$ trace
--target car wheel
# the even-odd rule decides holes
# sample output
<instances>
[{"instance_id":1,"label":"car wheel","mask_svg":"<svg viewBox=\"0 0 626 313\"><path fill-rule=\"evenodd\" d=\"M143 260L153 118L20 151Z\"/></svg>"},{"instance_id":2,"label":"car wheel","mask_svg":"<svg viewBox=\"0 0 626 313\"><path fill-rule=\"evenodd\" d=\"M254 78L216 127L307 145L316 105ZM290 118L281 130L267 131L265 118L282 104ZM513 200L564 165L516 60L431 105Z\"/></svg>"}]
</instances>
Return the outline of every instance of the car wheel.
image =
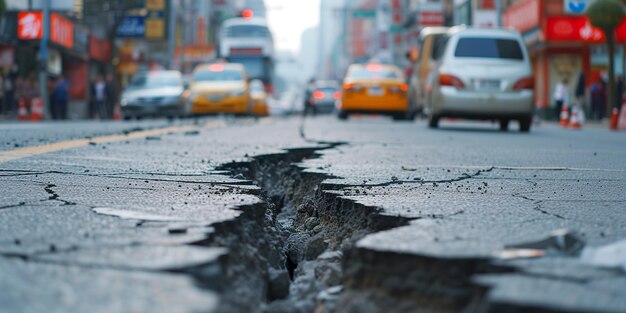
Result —
<instances>
[{"instance_id":1,"label":"car wheel","mask_svg":"<svg viewBox=\"0 0 626 313\"><path fill-rule=\"evenodd\" d=\"M499 123L500 131L507 132L509 128L509 120L507 119L502 119L498 121L500 122Z\"/></svg>"},{"instance_id":2,"label":"car wheel","mask_svg":"<svg viewBox=\"0 0 626 313\"><path fill-rule=\"evenodd\" d=\"M349 115L347 112L343 111L339 111L338 116L339 119L342 120L347 120Z\"/></svg>"},{"instance_id":3,"label":"car wheel","mask_svg":"<svg viewBox=\"0 0 626 313\"><path fill-rule=\"evenodd\" d=\"M431 113L428 118L428 126L431 128L438 128L439 124L440 117Z\"/></svg>"},{"instance_id":4,"label":"car wheel","mask_svg":"<svg viewBox=\"0 0 626 313\"><path fill-rule=\"evenodd\" d=\"M520 126L520 131L523 132L528 133L530 130L532 122L532 117L526 117L519 120Z\"/></svg>"}]
</instances>

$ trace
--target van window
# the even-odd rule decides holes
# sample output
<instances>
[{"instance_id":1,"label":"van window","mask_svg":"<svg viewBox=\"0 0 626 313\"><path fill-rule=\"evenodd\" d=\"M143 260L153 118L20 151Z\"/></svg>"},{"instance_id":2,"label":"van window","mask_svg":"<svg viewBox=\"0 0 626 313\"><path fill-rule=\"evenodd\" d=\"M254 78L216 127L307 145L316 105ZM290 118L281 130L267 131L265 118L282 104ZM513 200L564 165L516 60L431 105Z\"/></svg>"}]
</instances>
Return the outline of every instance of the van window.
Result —
<instances>
[{"instance_id":1,"label":"van window","mask_svg":"<svg viewBox=\"0 0 626 313\"><path fill-rule=\"evenodd\" d=\"M436 61L440 59L443 55L449 37L448 36L444 34L439 34L441 35L435 35L433 39L432 55L432 59Z\"/></svg>"},{"instance_id":2,"label":"van window","mask_svg":"<svg viewBox=\"0 0 626 313\"><path fill-rule=\"evenodd\" d=\"M517 40L510 39L475 37L464 37L459 39L455 52L455 57L484 58L508 59L515 60L523 60L524 58L521 48Z\"/></svg>"}]
</instances>

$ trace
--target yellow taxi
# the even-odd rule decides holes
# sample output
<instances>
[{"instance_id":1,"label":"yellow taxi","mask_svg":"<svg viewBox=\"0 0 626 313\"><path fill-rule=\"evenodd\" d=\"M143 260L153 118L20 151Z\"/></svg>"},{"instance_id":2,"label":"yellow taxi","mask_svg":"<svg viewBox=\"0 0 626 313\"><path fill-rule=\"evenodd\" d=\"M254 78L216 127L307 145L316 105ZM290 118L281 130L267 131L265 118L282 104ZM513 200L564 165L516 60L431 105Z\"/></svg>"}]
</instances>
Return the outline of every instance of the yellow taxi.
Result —
<instances>
[{"instance_id":1,"label":"yellow taxi","mask_svg":"<svg viewBox=\"0 0 626 313\"><path fill-rule=\"evenodd\" d=\"M340 103L338 105L338 117L343 120L348 118L350 114L358 113L363 114L382 114L392 116L394 120L404 120L413 118L415 113L415 109L410 107L407 96L408 86L405 82L404 76L400 70L394 65L373 64L354 64L349 67L343 85L343 90Z\"/></svg>"},{"instance_id":2,"label":"yellow taxi","mask_svg":"<svg viewBox=\"0 0 626 313\"><path fill-rule=\"evenodd\" d=\"M249 114L251 98L245 70L242 64L224 63L199 65L194 71L191 78L186 96L190 106L192 114L214 114L219 113L242 114Z\"/></svg>"},{"instance_id":3,"label":"yellow taxi","mask_svg":"<svg viewBox=\"0 0 626 313\"><path fill-rule=\"evenodd\" d=\"M267 101L268 96L262 81L258 80L254 80L250 82L250 91L252 102L252 114L255 116L268 116L270 113Z\"/></svg>"}]
</instances>

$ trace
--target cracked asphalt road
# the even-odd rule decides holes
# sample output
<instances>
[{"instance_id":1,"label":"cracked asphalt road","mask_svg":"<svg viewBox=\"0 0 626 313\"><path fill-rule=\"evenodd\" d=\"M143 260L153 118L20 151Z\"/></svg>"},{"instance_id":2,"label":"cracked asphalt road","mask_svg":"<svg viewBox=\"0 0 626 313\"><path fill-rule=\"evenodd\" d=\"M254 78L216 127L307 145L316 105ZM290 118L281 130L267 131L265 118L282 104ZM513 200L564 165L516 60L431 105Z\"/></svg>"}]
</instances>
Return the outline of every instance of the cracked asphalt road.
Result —
<instances>
[{"instance_id":1,"label":"cracked asphalt road","mask_svg":"<svg viewBox=\"0 0 626 313\"><path fill-rule=\"evenodd\" d=\"M328 116L304 120L297 118L181 121L174 125L159 120L136 123L1 124L0 157L16 149L138 132L138 136L40 152L0 162L0 291L0 307L10 312L249 312L313 312L307 305L282 306L274 303L281 280L276 270L286 271L297 264L284 266L280 238L285 228L267 213L289 201L275 201L273 185L294 185L288 198L297 207L297 215L309 210L310 230L320 223L326 244L319 252L342 254L340 274L329 285L306 290L293 276L289 294L314 293L318 312L387 312L392 304L397 312L432 311L509 312L626 312L626 276L624 269L596 266L580 257L549 250L540 258L502 259L500 254L514 245L542 240L558 229L568 229L589 249L626 241L626 136L601 129L563 130L547 125L535 128L531 134L503 133L488 124L450 123L440 130L428 130L423 123L395 123L385 119L354 119L344 123ZM319 201L314 211L293 199L324 196L334 201ZM289 167L293 160L302 175L280 173L277 168ZM142 131L169 127L165 133L141 136ZM252 175L236 174L235 167L247 167ZM342 291L321 289L340 283ZM274 166L254 166L255 160L262 160ZM312 239L302 244L312 248ZM331 232L343 228L350 232Z\"/></svg>"}]
</instances>

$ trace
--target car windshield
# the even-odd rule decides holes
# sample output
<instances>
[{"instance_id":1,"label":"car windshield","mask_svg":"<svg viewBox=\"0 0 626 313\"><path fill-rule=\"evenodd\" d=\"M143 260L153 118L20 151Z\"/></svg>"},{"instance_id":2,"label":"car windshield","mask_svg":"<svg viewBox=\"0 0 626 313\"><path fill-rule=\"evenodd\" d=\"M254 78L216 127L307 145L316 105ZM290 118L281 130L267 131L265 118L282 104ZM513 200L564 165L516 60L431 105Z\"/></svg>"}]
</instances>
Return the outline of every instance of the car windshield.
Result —
<instances>
[{"instance_id":1,"label":"car windshield","mask_svg":"<svg viewBox=\"0 0 626 313\"><path fill-rule=\"evenodd\" d=\"M263 26L245 25L237 25L226 28L226 36L230 38L247 38L251 37L256 38L263 38L267 37L269 33L267 28Z\"/></svg>"},{"instance_id":2,"label":"car windshield","mask_svg":"<svg viewBox=\"0 0 626 313\"><path fill-rule=\"evenodd\" d=\"M508 39L473 37L465 37L459 39L455 52L455 57L482 58L502 59L519 60L523 60L524 56L521 48L517 40L513 39Z\"/></svg>"},{"instance_id":3,"label":"car windshield","mask_svg":"<svg viewBox=\"0 0 626 313\"><path fill-rule=\"evenodd\" d=\"M196 72L193 76L193 82L212 81L239 81L244 80L241 71L237 70L232 70L226 69L221 71L201 70Z\"/></svg>"},{"instance_id":4,"label":"car windshield","mask_svg":"<svg viewBox=\"0 0 626 313\"><path fill-rule=\"evenodd\" d=\"M391 79L399 78L397 73L395 71L384 69L378 69L372 70L365 68L357 68L359 69L354 69L350 72L348 76L352 78L361 79L374 79L393 78Z\"/></svg>"},{"instance_id":5,"label":"car windshield","mask_svg":"<svg viewBox=\"0 0 626 313\"><path fill-rule=\"evenodd\" d=\"M167 74L149 74L147 75L140 75L135 77L130 83L128 87L131 89L148 89L168 87L180 87L183 83L181 77L177 75Z\"/></svg>"}]
</instances>

